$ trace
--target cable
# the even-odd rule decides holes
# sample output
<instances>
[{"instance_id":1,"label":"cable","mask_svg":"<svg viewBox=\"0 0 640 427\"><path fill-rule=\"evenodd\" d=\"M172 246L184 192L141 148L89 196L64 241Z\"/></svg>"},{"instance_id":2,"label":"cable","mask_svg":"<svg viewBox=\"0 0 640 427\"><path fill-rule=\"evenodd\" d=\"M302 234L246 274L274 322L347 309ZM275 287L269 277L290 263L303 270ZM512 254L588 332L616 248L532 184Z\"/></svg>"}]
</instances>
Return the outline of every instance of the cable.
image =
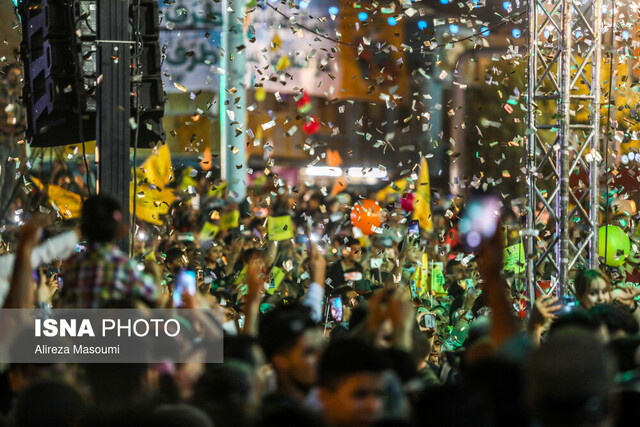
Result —
<instances>
[{"instance_id":1,"label":"cable","mask_svg":"<svg viewBox=\"0 0 640 427\"><path fill-rule=\"evenodd\" d=\"M505 24L513 18L517 18L525 14L527 11L526 10L511 16L507 19L493 25L489 26L483 30L461 39L451 41L443 44L439 44L435 46L436 48L440 47L444 47L451 44L459 43L484 34ZM348 43L316 32L304 25L294 21L293 25L301 29L308 31L314 35L329 41L346 46L354 48L358 48L359 44ZM277 8L267 1L265 4L283 17L288 21L291 22L291 17L282 12ZM371 50L374 48L370 46L363 46L364 50ZM380 51L383 49L378 49L376 50Z\"/></svg>"},{"instance_id":2,"label":"cable","mask_svg":"<svg viewBox=\"0 0 640 427\"><path fill-rule=\"evenodd\" d=\"M133 204L131 220L130 241L129 255L133 256L135 241L135 234L137 207L137 176L136 172L137 168L137 153L140 125L140 110L139 105L138 90L135 90L134 105L136 116L136 126L134 138L132 162L133 195L129 195L133 200ZM134 73L141 75L140 64L140 60L139 59L143 52L144 46L141 33L138 29L140 26L140 0L137 0L137 7L136 12L137 26L133 26L132 19L130 22L139 39L139 43L136 50L140 50L131 58L136 61ZM133 80L133 85L138 87L135 88L139 90L139 85L137 81Z\"/></svg>"},{"instance_id":3,"label":"cable","mask_svg":"<svg viewBox=\"0 0 640 427\"><path fill-rule=\"evenodd\" d=\"M609 213L609 189L608 180L609 146L609 134L611 130L611 109L612 85L614 62L614 56L613 51L615 40L614 24L615 14L615 0L611 0L611 42L612 44L610 54L610 70L608 84L607 122L607 130L605 134L605 170L604 174L605 182L605 198L606 196L605 218L604 222L605 226L605 247L604 258L606 264L608 247L608 226L607 228Z\"/></svg>"}]
</instances>

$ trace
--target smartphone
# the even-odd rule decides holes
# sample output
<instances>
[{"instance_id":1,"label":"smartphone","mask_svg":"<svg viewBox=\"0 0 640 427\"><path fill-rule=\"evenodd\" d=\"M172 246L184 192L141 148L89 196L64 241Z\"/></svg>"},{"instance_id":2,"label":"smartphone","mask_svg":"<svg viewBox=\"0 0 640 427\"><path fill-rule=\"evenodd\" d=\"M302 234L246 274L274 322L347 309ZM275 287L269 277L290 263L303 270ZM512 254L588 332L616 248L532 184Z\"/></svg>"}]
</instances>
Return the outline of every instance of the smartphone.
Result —
<instances>
[{"instance_id":1,"label":"smartphone","mask_svg":"<svg viewBox=\"0 0 640 427\"><path fill-rule=\"evenodd\" d=\"M182 293L187 292L191 295L196 295L196 275L195 271L183 269L178 274L176 279L175 286L173 293L173 303L174 307L182 307Z\"/></svg>"},{"instance_id":2,"label":"smartphone","mask_svg":"<svg viewBox=\"0 0 640 427\"><path fill-rule=\"evenodd\" d=\"M420 325L422 328L431 329L436 329L436 322L435 315L431 314L425 314L420 320Z\"/></svg>"},{"instance_id":3,"label":"smartphone","mask_svg":"<svg viewBox=\"0 0 640 427\"><path fill-rule=\"evenodd\" d=\"M330 299L330 309L332 318L337 322L341 322L342 321L343 313L343 309L342 302L340 297L335 297Z\"/></svg>"},{"instance_id":4,"label":"smartphone","mask_svg":"<svg viewBox=\"0 0 640 427\"><path fill-rule=\"evenodd\" d=\"M77 244L76 247L76 252L78 253L82 253L86 252L87 248L85 245Z\"/></svg>"},{"instance_id":5,"label":"smartphone","mask_svg":"<svg viewBox=\"0 0 640 427\"><path fill-rule=\"evenodd\" d=\"M198 281L204 281L204 273L203 269L198 269L196 272L196 277Z\"/></svg>"},{"instance_id":6,"label":"smartphone","mask_svg":"<svg viewBox=\"0 0 640 427\"><path fill-rule=\"evenodd\" d=\"M371 258L370 262L372 270L373 269L379 269L382 265L384 260L382 259L384 258Z\"/></svg>"},{"instance_id":7,"label":"smartphone","mask_svg":"<svg viewBox=\"0 0 640 427\"><path fill-rule=\"evenodd\" d=\"M578 306L577 302L574 297L566 296L561 300L549 307L553 310L553 314L560 315L568 314L574 311Z\"/></svg>"},{"instance_id":8,"label":"smartphone","mask_svg":"<svg viewBox=\"0 0 640 427\"><path fill-rule=\"evenodd\" d=\"M499 219L500 199L494 195L485 195L472 198L468 205L467 209L459 224L459 229L464 246L471 251L477 250L485 239L490 238L496 234Z\"/></svg>"},{"instance_id":9,"label":"smartphone","mask_svg":"<svg viewBox=\"0 0 640 427\"><path fill-rule=\"evenodd\" d=\"M420 236L420 232L419 221L417 220L411 220L409 221L408 222L408 233L409 237L418 236Z\"/></svg>"}]
</instances>

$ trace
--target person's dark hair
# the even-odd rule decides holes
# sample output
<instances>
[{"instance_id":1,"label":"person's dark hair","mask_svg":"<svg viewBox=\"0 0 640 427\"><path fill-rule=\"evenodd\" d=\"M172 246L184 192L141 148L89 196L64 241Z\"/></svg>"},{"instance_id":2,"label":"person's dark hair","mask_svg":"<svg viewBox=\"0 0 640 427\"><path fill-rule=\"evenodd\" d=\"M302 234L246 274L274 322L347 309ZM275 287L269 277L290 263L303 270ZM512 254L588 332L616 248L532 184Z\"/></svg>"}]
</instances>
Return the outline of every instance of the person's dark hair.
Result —
<instances>
[{"instance_id":1,"label":"person's dark hair","mask_svg":"<svg viewBox=\"0 0 640 427\"><path fill-rule=\"evenodd\" d=\"M233 362L229 363L207 367L207 372L200 378L196 384L193 397L191 403L204 412L212 419L216 427L239 427L250 425L250 416L246 409L250 400L252 375L250 368L246 364Z\"/></svg>"},{"instance_id":2,"label":"person's dark hair","mask_svg":"<svg viewBox=\"0 0 640 427\"><path fill-rule=\"evenodd\" d=\"M292 426L319 427L325 426L322 417L318 417L317 414L303 407L292 405L275 405L275 407L265 407L259 420L256 425L258 427L282 427L284 424ZM283 423L284 419L287 421Z\"/></svg>"},{"instance_id":3,"label":"person's dark hair","mask_svg":"<svg viewBox=\"0 0 640 427\"><path fill-rule=\"evenodd\" d=\"M571 327L584 329L592 333L597 333L602 323L595 316L588 312L578 310L558 317L551 325L549 332L549 336L565 328Z\"/></svg>"},{"instance_id":4,"label":"person's dark hair","mask_svg":"<svg viewBox=\"0 0 640 427\"><path fill-rule=\"evenodd\" d=\"M251 260L253 258L257 256L262 256L263 252L259 249L255 248L250 248L245 250L244 250L241 255L239 261L243 264L248 264Z\"/></svg>"},{"instance_id":5,"label":"person's dark hair","mask_svg":"<svg viewBox=\"0 0 640 427\"><path fill-rule=\"evenodd\" d=\"M317 203L321 205L324 201L324 197L321 193L317 192L316 192L312 194L309 200L309 201L313 200L317 202Z\"/></svg>"},{"instance_id":6,"label":"person's dark hair","mask_svg":"<svg viewBox=\"0 0 640 427\"><path fill-rule=\"evenodd\" d=\"M242 361L255 369L259 367L258 365L259 361L256 358L255 349L259 344L254 338L245 334L241 334L239 335L225 335L223 348L225 361L234 360Z\"/></svg>"},{"instance_id":7,"label":"person's dark hair","mask_svg":"<svg viewBox=\"0 0 640 427\"><path fill-rule=\"evenodd\" d=\"M610 282L608 278L602 271L594 269L585 269L587 270L582 270L577 274L575 278L574 285L576 293L576 296L579 300L583 297L588 293L592 283L597 280L600 279L604 280L610 288Z\"/></svg>"},{"instance_id":8,"label":"person's dark hair","mask_svg":"<svg viewBox=\"0 0 640 427\"><path fill-rule=\"evenodd\" d=\"M608 345L608 348L616 358L618 370L620 372L627 372L638 368L638 365L636 361L636 355L637 351L640 346L640 338L636 337L625 337L612 340Z\"/></svg>"},{"instance_id":9,"label":"person's dark hair","mask_svg":"<svg viewBox=\"0 0 640 427\"><path fill-rule=\"evenodd\" d=\"M355 339L347 339L345 340L338 340L329 344L322 357L319 368L319 386L328 389L334 389L340 385L344 380L353 375L370 373L375 374L381 374L387 367L384 357L379 350L363 341Z\"/></svg>"},{"instance_id":10,"label":"person's dark hair","mask_svg":"<svg viewBox=\"0 0 640 427\"><path fill-rule=\"evenodd\" d=\"M166 266L185 255L185 253L181 248L177 247L172 247L166 251L165 262Z\"/></svg>"},{"instance_id":11,"label":"person's dark hair","mask_svg":"<svg viewBox=\"0 0 640 427\"><path fill-rule=\"evenodd\" d=\"M357 239L351 236L346 236L348 237L345 237L340 240L346 248L354 245L361 245L360 241Z\"/></svg>"},{"instance_id":12,"label":"person's dark hair","mask_svg":"<svg viewBox=\"0 0 640 427\"><path fill-rule=\"evenodd\" d=\"M495 426L493 418L485 397L465 389L458 385L445 384L439 387L429 387L422 392L414 406L414 419L412 425L416 427L429 426L470 427L484 427Z\"/></svg>"},{"instance_id":13,"label":"person's dark hair","mask_svg":"<svg viewBox=\"0 0 640 427\"><path fill-rule=\"evenodd\" d=\"M637 334L639 330L639 326L633 316L626 307L614 304L596 304L590 311L593 316L607 327L609 334L613 335L619 332L623 332L629 335L633 335Z\"/></svg>"},{"instance_id":14,"label":"person's dark hair","mask_svg":"<svg viewBox=\"0 0 640 427\"><path fill-rule=\"evenodd\" d=\"M214 427L213 423L205 413L195 407L184 404L176 405L165 405L155 408L146 418L146 424L150 426L167 427L180 427L184 426L201 427Z\"/></svg>"},{"instance_id":15,"label":"person's dark hair","mask_svg":"<svg viewBox=\"0 0 640 427\"><path fill-rule=\"evenodd\" d=\"M462 263L459 261L455 259L451 259L446 263L445 270L445 275L449 275L453 274L454 270L453 269Z\"/></svg>"},{"instance_id":16,"label":"person's dark hair","mask_svg":"<svg viewBox=\"0 0 640 427\"><path fill-rule=\"evenodd\" d=\"M292 304L282 305L275 308L265 315L261 322L260 327L259 341L267 360L272 360L273 356L284 353L294 347L305 332L310 329L316 326L310 317L309 308L297 303Z\"/></svg>"},{"instance_id":17,"label":"person's dark hair","mask_svg":"<svg viewBox=\"0 0 640 427\"><path fill-rule=\"evenodd\" d=\"M353 308L351 316L349 320L349 330L352 331L354 330L361 324L365 321L367 317L369 312L368 307L364 304L360 304Z\"/></svg>"},{"instance_id":18,"label":"person's dark hair","mask_svg":"<svg viewBox=\"0 0 640 427\"><path fill-rule=\"evenodd\" d=\"M106 409L115 409L122 406L129 405L140 396L144 377L148 369L148 365L144 364L125 363L117 364L106 364L90 363L85 365L85 375L97 406Z\"/></svg>"},{"instance_id":19,"label":"person's dark hair","mask_svg":"<svg viewBox=\"0 0 640 427\"><path fill-rule=\"evenodd\" d=\"M546 426L593 426L600 425L611 416L613 408L612 395L613 379L615 364L613 358L608 354L600 341L590 332L576 328L565 328L550 337L533 355L526 370L527 383L525 388L529 407L534 421Z\"/></svg>"},{"instance_id":20,"label":"person's dark hair","mask_svg":"<svg viewBox=\"0 0 640 427\"><path fill-rule=\"evenodd\" d=\"M25 390L18 398L15 409L15 425L25 427L56 426L76 426L85 409L86 403L78 391L71 385L58 381L44 381L35 383Z\"/></svg>"},{"instance_id":21,"label":"person's dark hair","mask_svg":"<svg viewBox=\"0 0 640 427\"><path fill-rule=\"evenodd\" d=\"M115 198L101 193L100 195L92 196L85 200L82 209L81 230L90 242L108 243L113 242L118 238L119 229L123 222L123 215L120 203Z\"/></svg>"},{"instance_id":22,"label":"person's dark hair","mask_svg":"<svg viewBox=\"0 0 640 427\"><path fill-rule=\"evenodd\" d=\"M206 372L196 383L192 400L193 404L203 409L207 407L207 403L214 402L236 405L234 407L241 408L250 399L252 382L252 370L249 365L241 362L234 361L223 364L217 364L207 368Z\"/></svg>"}]
</instances>

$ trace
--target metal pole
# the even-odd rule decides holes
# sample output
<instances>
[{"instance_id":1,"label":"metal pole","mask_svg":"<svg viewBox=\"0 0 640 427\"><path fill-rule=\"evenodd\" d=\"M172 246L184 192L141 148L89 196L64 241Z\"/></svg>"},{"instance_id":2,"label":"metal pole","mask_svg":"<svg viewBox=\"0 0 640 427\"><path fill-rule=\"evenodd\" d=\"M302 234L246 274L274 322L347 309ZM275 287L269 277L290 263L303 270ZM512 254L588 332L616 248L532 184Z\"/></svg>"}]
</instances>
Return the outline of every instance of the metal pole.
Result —
<instances>
[{"instance_id":1,"label":"metal pole","mask_svg":"<svg viewBox=\"0 0 640 427\"><path fill-rule=\"evenodd\" d=\"M526 179L527 187L527 201L526 248L526 270L530 304L533 308L536 295L535 259L536 251L534 231L535 227L536 205L535 183L536 179L536 139L535 98L537 75L537 2L530 0L528 5L529 25L528 81L527 90L527 175Z\"/></svg>"},{"instance_id":2,"label":"metal pole","mask_svg":"<svg viewBox=\"0 0 640 427\"><path fill-rule=\"evenodd\" d=\"M239 202L246 197L247 178L246 145L245 139L246 125L246 85L245 81L246 71L246 43L244 35L245 9L245 0L226 0L223 4L223 25L221 39L224 50L224 74L220 79L220 127L221 177L228 182L228 194L230 199Z\"/></svg>"},{"instance_id":3,"label":"metal pole","mask_svg":"<svg viewBox=\"0 0 640 427\"><path fill-rule=\"evenodd\" d=\"M569 248L569 205L570 201L569 192L569 165L570 159L569 148L571 144L570 117L571 68L572 0L563 0L562 8L561 59L560 63L562 96L559 105L560 150L558 150L560 169L560 190L558 194L559 202L556 206L560 218L558 231L560 239L560 250L555 254L560 271L557 289L557 297L563 297L568 278Z\"/></svg>"},{"instance_id":4,"label":"metal pole","mask_svg":"<svg viewBox=\"0 0 640 427\"><path fill-rule=\"evenodd\" d=\"M602 30L602 0L594 0L594 38L595 48L592 67L592 91L593 97L591 113L591 121L593 124L593 135L590 146L592 153L601 153L600 128L601 86L602 41L603 43ZM590 182L589 195L591 227L593 233L589 251L589 264L590 268L598 268L599 264L599 200L600 160L597 158L593 158L590 167Z\"/></svg>"},{"instance_id":5,"label":"metal pole","mask_svg":"<svg viewBox=\"0 0 640 427\"><path fill-rule=\"evenodd\" d=\"M130 179L130 164L129 160L131 131L129 120L131 116L130 52L129 15L130 0L98 0L97 6L98 25L97 32L98 39L113 41L108 43L98 43L99 73L104 81L97 88L97 144L99 155L99 165L98 169L99 191L110 194L118 200L122 207L124 224L130 224L130 201L129 197ZM125 237L119 243L120 248L128 254L129 239Z\"/></svg>"}]
</instances>

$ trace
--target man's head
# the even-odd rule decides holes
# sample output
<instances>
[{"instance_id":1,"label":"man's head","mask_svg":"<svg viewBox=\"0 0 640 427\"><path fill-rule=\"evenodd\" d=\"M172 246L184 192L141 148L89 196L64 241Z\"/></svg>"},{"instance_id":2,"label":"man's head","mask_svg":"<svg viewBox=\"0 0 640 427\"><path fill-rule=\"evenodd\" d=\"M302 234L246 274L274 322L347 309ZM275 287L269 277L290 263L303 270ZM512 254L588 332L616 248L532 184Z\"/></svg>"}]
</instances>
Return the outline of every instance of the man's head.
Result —
<instances>
[{"instance_id":1,"label":"man's head","mask_svg":"<svg viewBox=\"0 0 640 427\"><path fill-rule=\"evenodd\" d=\"M322 195L319 193L314 193L309 200L309 204L308 205L310 210L313 211L318 210L324 199Z\"/></svg>"},{"instance_id":2,"label":"man's head","mask_svg":"<svg viewBox=\"0 0 640 427\"><path fill-rule=\"evenodd\" d=\"M352 237L346 237L344 244L344 248L342 252L344 261L346 261L355 263L360 261L362 257L362 248L360 242L356 239Z\"/></svg>"},{"instance_id":3,"label":"man's head","mask_svg":"<svg viewBox=\"0 0 640 427\"><path fill-rule=\"evenodd\" d=\"M382 415L384 384L383 375L386 365L382 356L377 349L361 341L350 339L332 342L326 350L321 360L319 372L320 399L323 405L325 418L330 425L337 426L365 426L373 424Z\"/></svg>"},{"instance_id":4,"label":"man's head","mask_svg":"<svg viewBox=\"0 0 640 427\"><path fill-rule=\"evenodd\" d=\"M203 243L201 248L204 255L205 261L211 263L216 263L223 255L223 249L222 245L210 240Z\"/></svg>"},{"instance_id":5,"label":"man's head","mask_svg":"<svg viewBox=\"0 0 640 427\"><path fill-rule=\"evenodd\" d=\"M286 384L306 393L317 381L317 367L320 355L321 345L321 337L313 322L310 318L308 310L300 305L292 304L278 307L268 313L261 324L259 340L267 359L273 366L277 374L280 385Z\"/></svg>"},{"instance_id":6,"label":"man's head","mask_svg":"<svg viewBox=\"0 0 640 427\"><path fill-rule=\"evenodd\" d=\"M173 274L177 274L182 268L186 268L187 265L185 252L181 248L173 247L166 251L165 264L168 271Z\"/></svg>"},{"instance_id":7,"label":"man's head","mask_svg":"<svg viewBox=\"0 0 640 427\"><path fill-rule=\"evenodd\" d=\"M605 421L611 421L612 409L612 392L614 368L614 361L605 350L602 343L589 332L581 329L568 327L555 333L534 353L527 371L527 398L534 420L546 426L588 426L607 425Z\"/></svg>"},{"instance_id":8,"label":"man's head","mask_svg":"<svg viewBox=\"0 0 640 427\"><path fill-rule=\"evenodd\" d=\"M124 223L122 210L119 202L111 196L100 194L101 195L92 196L85 200L82 209L81 229L83 234L90 243L111 243L124 236L126 232L126 226Z\"/></svg>"}]
</instances>

